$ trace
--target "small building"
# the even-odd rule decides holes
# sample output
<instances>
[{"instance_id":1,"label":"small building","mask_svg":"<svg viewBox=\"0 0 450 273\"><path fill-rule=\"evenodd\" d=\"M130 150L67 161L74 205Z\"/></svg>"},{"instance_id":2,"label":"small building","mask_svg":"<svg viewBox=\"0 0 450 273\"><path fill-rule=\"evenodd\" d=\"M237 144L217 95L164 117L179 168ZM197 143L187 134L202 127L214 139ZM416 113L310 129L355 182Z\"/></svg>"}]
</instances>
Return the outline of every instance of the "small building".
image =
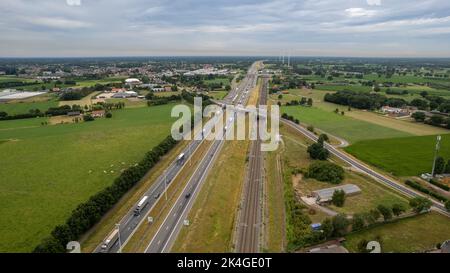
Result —
<instances>
[{"instance_id":1,"label":"small building","mask_svg":"<svg viewBox=\"0 0 450 273\"><path fill-rule=\"evenodd\" d=\"M119 92L113 95L112 97L115 98L127 98L136 97L138 96L137 92L131 91L127 91L123 92Z\"/></svg>"},{"instance_id":2,"label":"small building","mask_svg":"<svg viewBox=\"0 0 450 273\"><path fill-rule=\"evenodd\" d=\"M443 253L450 253L450 240L445 241L443 244L442 242L440 249L442 254Z\"/></svg>"},{"instance_id":3,"label":"small building","mask_svg":"<svg viewBox=\"0 0 450 273\"><path fill-rule=\"evenodd\" d=\"M315 196L317 203L322 204L328 203L332 201L332 197L335 191L340 190L344 191L344 192L346 196L358 194L362 191L361 190L358 186L351 184L347 184L345 185L323 189L311 192L314 198Z\"/></svg>"},{"instance_id":4,"label":"small building","mask_svg":"<svg viewBox=\"0 0 450 273\"><path fill-rule=\"evenodd\" d=\"M408 116L412 113L406 108L398 108L387 106L383 106L381 109L382 112L391 116L398 116L396 117L404 116Z\"/></svg>"},{"instance_id":5,"label":"small building","mask_svg":"<svg viewBox=\"0 0 450 273\"><path fill-rule=\"evenodd\" d=\"M143 83L138 79L134 78L128 78L130 79L126 79L125 82L128 85L139 85Z\"/></svg>"},{"instance_id":6,"label":"small building","mask_svg":"<svg viewBox=\"0 0 450 273\"><path fill-rule=\"evenodd\" d=\"M68 112L67 115L67 116L71 117L80 116L81 114L81 112L79 111L70 111L72 112Z\"/></svg>"},{"instance_id":7,"label":"small building","mask_svg":"<svg viewBox=\"0 0 450 273\"><path fill-rule=\"evenodd\" d=\"M95 118L101 118L105 116L105 110L95 110L97 111L92 111L91 116Z\"/></svg>"}]
</instances>

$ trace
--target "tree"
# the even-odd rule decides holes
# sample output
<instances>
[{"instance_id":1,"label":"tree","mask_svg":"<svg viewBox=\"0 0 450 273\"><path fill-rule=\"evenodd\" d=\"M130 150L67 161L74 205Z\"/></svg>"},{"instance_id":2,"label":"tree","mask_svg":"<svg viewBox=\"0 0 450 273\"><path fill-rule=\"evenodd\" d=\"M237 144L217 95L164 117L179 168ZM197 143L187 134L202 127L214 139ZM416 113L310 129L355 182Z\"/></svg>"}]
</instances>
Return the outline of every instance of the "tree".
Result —
<instances>
[{"instance_id":1,"label":"tree","mask_svg":"<svg viewBox=\"0 0 450 273\"><path fill-rule=\"evenodd\" d=\"M357 245L357 249L358 253L368 253L371 251L367 249L367 244L368 246L369 241L365 239L361 239L358 243Z\"/></svg>"},{"instance_id":2,"label":"tree","mask_svg":"<svg viewBox=\"0 0 450 273\"><path fill-rule=\"evenodd\" d=\"M319 160L326 160L329 156L329 151L323 147L323 143L318 142L313 144L308 147L307 151L312 159Z\"/></svg>"},{"instance_id":3,"label":"tree","mask_svg":"<svg viewBox=\"0 0 450 273\"><path fill-rule=\"evenodd\" d=\"M332 218L333 231L333 235L337 237L340 236L342 236L346 234L350 223L345 214L338 214Z\"/></svg>"},{"instance_id":4,"label":"tree","mask_svg":"<svg viewBox=\"0 0 450 273\"><path fill-rule=\"evenodd\" d=\"M378 211L380 210L374 209L370 210L369 213L370 217L374 220L373 223L377 222L379 219L381 215L382 214Z\"/></svg>"},{"instance_id":5,"label":"tree","mask_svg":"<svg viewBox=\"0 0 450 273\"><path fill-rule=\"evenodd\" d=\"M83 115L83 120L86 122L94 121L94 118L89 114L85 114L87 115Z\"/></svg>"},{"instance_id":6,"label":"tree","mask_svg":"<svg viewBox=\"0 0 450 273\"><path fill-rule=\"evenodd\" d=\"M428 92L427 91L423 91L419 93L421 94L420 95L424 98L428 96Z\"/></svg>"},{"instance_id":7,"label":"tree","mask_svg":"<svg viewBox=\"0 0 450 273\"><path fill-rule=\"evenodd\" d=\"M307 102L308 107L309 106L312 106L313 104L313 102L312 98L309 98Z\"/></svg>"},{"instance_id":8,"label":"tree","mask_svg":"<svg viewBox=\"0 0 450 273\"><path fill-rule=\"evenodd\" d=\"M322 221L321 225L321 229L325 238L330 238L333 234L334 229L333 226L332 220L330 218L326 218L326 219Z\"/></svg>"},{"instance_id":9,"label":"tree","mask_svg":"<svg viewBox=\"0 0 450 273\"><path fill-rule=\"evenodd\" d=\"M308 131L313 132L314 132L314 127L311 125L310 124L307 128Z\"/></svg>"},{"instance_id":10,"label":"tree","mask_svg":"<svg viewBox=\"0 0 450 273\"><path fill-rule=\"evenodd\" d=\"M111 112L107 112L105 116L107 118L112 118L112 113Z\"/></svg>"},{"instance_id":11,"label":"tree","mask_svg":"<svg viewBox=\"0 0 450 273\"><path fill-rule=\"evenodd\" d=\"M0 118L3 118L8 116L9 115L5 112L0 112Z\"/></svg>"},{"instance_id":12,"label":"tree","mask_svg":"<svg viewBox=\"0 0 450 273\"><path fill-rule=\"evenodd\" d=\"M37 246L36 247L33 251L33 253L65 253L66 251L65 246L61 245L59 241L55 238L52 236L43 240L42 243Z\"/></svg>"},{"instance_id":13,"label":"tree","mask_svg":"<svg viewBox=\"0 0 450 273\"><path fill-rule=\"evenodd\" d=\"M422 122L425 121L426 116L424 112L414 112L411 116L413 119L414 117L414 120L418 122Z\"/></svg>"},{"instance_id":14,"label":"tree","mask_svg":"<svg viewBox=\"0 0 450 273\"><path fill-rule=\"evenodd\" d=\"M337 184L341 183L344 178L344 169L340 166L330 162L324 161L317 161L310 164L307 173L307 177L316 179L320 181L329 182L333 184Z\"/></svg>"},{"instance_id":15,"label":"tree","mask_svg":"<svg viewBox=\"0 0 450 273\"><path fill-rule=\"evenodd\" d=\"M444 172L445 168L445 163L444 159L440 156L439 155L436 159L435 164L435 174L442 174Z\"/></svg>"},{"instance_id":16,"label":"tree","mask_svg":"<svg viewBox=\"0 0 450 273\"><path fill-rule=\"evenodd\" d=\"M345 192L342 190L335 190L332 197L332 204L333 204L338 207L343 207L343 206L345 202L345 197L346 199Z\"/></svg>"},{"instance_id":17,"label":"tree","mask_svg":"<svg viewBox=\"0 0 450 273\"><path fill-rule=\"evenodd\" d=\"M447 163L445 167L444 173L449 174L450 174L450 158L447 162Z\"/></svg>"},{"instance_id":18,"label":"tree","mask_svg":"<svg viewBox=\"0 0 450 273\"><path fill-rule=\"evenodd\" d=\"M392 206L392 213L397 217L401 215L402 213L406 211L406 208L402 205L404 204L402 204L397 203Z\"/></svg>"},{"instance_id":19,"label":"tree","mask_svg":"<svg viewBox=\"0 0 450 273\"><path fill-rule=\"evenodd\" d=\"M321 134L318 139L318 142L325 143L323 142L328 142L329 140L329 138L327 134Z\"/></svg>"},{"instance_id":20,"label":"tree","mask_svg":"<svg viewBox=\"0 0 450 273\"><path fill-rule=\"evenodd\" d=\"M384 219L384 221L388 221L388 220L392 219L392 210L388 207L384 205L381 204L377 206L377 210L380 212Z\"/></svg>"},{"instance_id":21,"label":"tree","mask_svg":"<svg viewBox=\"0 0 450 273\"><path fill-rule=\"evenodd\" d=\"M445 207L450 213L450 200L449 200L445 202Z\"/></svg>"},{"instance_id":22,"label":"tree","mask_svg":"<svg viewBox=\"0 0 450 273\"><path fill-rule=\"evenodd\" d=\"M280 101L283 97L284 96L280 94L279 96L278 94L278 98Z\"/></svg>"},{"instance_id":23,"label":"tree","mask_svg":"<svg viewBox=\"0 0 450 273\"><path fill-rule=\"evenodd\" d=\"M352 231L357 231L362 230L365 226L365 219L364 215L357 213L358 214L354 214L352 220Z\"/></svg>"},{"instance_id":24,"label":"tree","mask_svg":"<svg viewBox=\"0 0 450 273\"><path fill-rule=\"evenodd\" d=\"M428 211L431 207L432 203L428 198L422 197L416 197L410 200L410 205L416 213L420 213L424 211Z\"/></svg>"},{"instance_id":25,"label":"tree","mask_svg":"<svg viewBox=\"0 0 450 273\"><path fill-rule=\"evenodd\" d=\"M171 85L171 91L175 92L179 90L178 89L177 85L173 85L172 87Z\"/></svg>"},{"instance_id":26,"label":"tree","mask_svg":"<svg viewBox=\"0 0 450 273\"><path fill-rule=\"evenodd\" d=\"M375 92L380 92L380 86L377 84L375 84L374 89Z\"/></svg>"}]
</instances>

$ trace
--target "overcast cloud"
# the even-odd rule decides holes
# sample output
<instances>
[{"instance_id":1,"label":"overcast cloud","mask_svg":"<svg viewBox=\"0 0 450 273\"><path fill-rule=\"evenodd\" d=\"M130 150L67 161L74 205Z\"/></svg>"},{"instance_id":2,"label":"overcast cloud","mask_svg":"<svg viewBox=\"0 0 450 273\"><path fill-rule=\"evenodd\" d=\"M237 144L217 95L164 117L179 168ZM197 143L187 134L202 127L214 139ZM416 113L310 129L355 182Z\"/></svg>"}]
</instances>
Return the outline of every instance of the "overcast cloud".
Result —
<instances>
[{"instance_id":1,"label":"overcast cloud","mask_svg":"<svg viewBox=\"0 0 450 273\"><path fill-rule=\"evenodd\" d=\"M445 0L267 0L99 0L0 0L0 56L7 57L20 56L133 56L168 55L279 55L282 51L301 56L382 56L413 57L450 57L450 1Z\"/></svg>"}]
</instances>

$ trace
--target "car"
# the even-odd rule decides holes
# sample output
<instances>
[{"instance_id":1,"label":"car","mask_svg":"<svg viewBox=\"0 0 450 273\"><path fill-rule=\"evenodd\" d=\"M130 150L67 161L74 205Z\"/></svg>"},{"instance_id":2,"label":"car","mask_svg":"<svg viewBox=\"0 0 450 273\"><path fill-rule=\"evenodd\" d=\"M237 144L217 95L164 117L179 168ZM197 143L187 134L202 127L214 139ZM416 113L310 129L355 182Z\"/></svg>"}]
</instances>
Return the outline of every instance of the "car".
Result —
<instances>
[{"instance_id":1,"label":"car","mask_svg":"<svg viewBox=\"0 0 450 273\"><path fill-rule=\"evenodd\" d=\"M191 193L189 193L185 195L185 198L188 199L191 197Z\"/></svg>"}]
</instances>

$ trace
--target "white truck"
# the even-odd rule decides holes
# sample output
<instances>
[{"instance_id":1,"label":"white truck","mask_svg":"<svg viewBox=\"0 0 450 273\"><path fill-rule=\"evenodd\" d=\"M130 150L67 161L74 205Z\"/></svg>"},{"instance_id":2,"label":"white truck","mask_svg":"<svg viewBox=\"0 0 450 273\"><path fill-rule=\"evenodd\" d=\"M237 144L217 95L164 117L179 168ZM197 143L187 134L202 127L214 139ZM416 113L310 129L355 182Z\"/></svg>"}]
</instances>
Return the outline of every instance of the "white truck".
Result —
<instances>
[{"instance_id":1,"label":"white truck","mask_svg":"<svg viewBox=\"0 0 450 273\"><path fill-rule=\"evenodd\" d=\"M101 246L101 252L105 253L115 244L119 237L119 231L118 229L114 229L114 230L105 240Z\"/></svg>"},{"instance_id":2,"label":"white truck","mask_svg":"<svg viewBox=\"0 0 450 273\"><path fill-rule=\"evenodd\" d=\"M141 212L143 208L145 208L148 204L149 203L148 196L144 196L139 202L135 210L134 211L134 215L136 216L140 215Z\"/></svg>"},{"instance_id":3,"label":"white truck","mask_svg":"<svg viewBox=\"0 0 450 273\"><path fill-rule=\"evenodd\" d=\"M183 153L181 153L177 158L177 163L180 164L182 163L185 158L185 154Z\"/></svg>"}]
</instances>

